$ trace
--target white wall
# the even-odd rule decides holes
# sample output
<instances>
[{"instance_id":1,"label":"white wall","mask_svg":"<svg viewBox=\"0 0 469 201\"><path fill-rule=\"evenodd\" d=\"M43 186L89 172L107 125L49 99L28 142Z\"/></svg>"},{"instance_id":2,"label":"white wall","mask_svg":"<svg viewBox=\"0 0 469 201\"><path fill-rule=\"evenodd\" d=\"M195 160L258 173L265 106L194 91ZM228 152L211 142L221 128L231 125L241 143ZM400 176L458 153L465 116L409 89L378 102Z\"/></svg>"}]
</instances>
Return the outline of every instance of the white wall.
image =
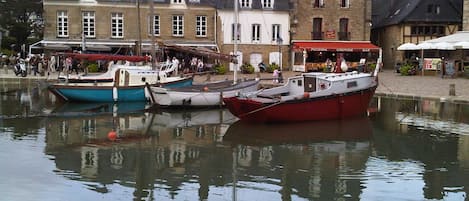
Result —
<instances>
[{"instance_id":1,"label":"white wall","mask_svg":"<svg viewBox=\"0 0 469 201\"><path fill-rule=\"evenodd\" d=\"M288 45L290 40L289 35L289 16L288 12L284 11L262 11L258 10L252 11L241 10L239 13L239 21L238 21L241 25L241 41L237 44L256 44L273 45L277 45L277 41L272 41L272 24L280 24L280 35L283 40L282 45ZM234 23L234 15L233 11L218 11L218 14L221 20L223 36L223 44L233 44L233 41L231 39L232 24ZM260 42L253 43L251 38L252 32L252 24L260 24L261 30Z\"/></svg>"}]
</instances>

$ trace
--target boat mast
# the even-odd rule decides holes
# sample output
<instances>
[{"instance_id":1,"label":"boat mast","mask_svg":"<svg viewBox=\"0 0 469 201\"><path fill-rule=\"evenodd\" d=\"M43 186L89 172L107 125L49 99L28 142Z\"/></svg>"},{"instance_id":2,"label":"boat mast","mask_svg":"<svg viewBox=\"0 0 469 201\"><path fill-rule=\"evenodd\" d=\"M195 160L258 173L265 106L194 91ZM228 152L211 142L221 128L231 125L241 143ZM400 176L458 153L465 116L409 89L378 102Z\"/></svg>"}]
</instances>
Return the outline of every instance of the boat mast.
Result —
<instances>
[{"instance_id":1,"label":"boat mast","mask_svg":"<svg viewBox=\"0 0 469 201\"><path fill-rule=\"evenodd\" d=\"M234 71L233 84L236 84L237 82L237 72L239 63L238 58L237 52L238 46L238 39L239 35L238 31L238 19L239 15L238 6L238 0L233 0L234 2L234 46L233 44L234 52L234 59L233 63Z\"/></svg>"},{"instance_id":2,"label":"boat mast","mask_svg":"<svg viewBox=\"0 0 469 201\"><path fill-rule=\"evenodd\" d=\"M138 0L136 1L137 13L137 23L138 31L137 29L138 38L136 54L137 56L141 56L141 40L142 42L141 35L141 29L140 25L141 27L140 14L140 0Z\"/></svg>"},{"instance_id":3,"label":"boat mast","mask_svg":"<svg viewBox=\"0 0 469 201\"><path fill-rule=\"evenodd\" d=\"M154 68L156 68L155 63L156 59L155 48L155 26L154 28L155 22L154 9L154 5L153 0L150 0L150 15L152 19L153 20L149 20L153 23L150 24L151 33L151 66L153 70L157 70Z\"/></svg>"}]
</instances>

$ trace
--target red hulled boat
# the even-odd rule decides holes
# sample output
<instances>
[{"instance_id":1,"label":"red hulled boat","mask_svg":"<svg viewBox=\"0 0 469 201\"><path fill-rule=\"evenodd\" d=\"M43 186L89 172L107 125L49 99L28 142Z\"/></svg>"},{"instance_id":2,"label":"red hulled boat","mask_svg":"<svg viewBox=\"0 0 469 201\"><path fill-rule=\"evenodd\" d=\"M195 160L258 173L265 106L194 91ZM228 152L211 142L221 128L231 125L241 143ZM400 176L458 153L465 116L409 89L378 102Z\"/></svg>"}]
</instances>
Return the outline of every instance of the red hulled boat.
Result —
<instances>
[{"instance_id":1,"label":"red hulled boat","mask_svg":"<svg viewBox=\"0 0 469 201\"><path fill-rule=\"evenodd\" d=\"M336 119L341 119L349 117L362 115L366 113L370 101L378 85L377 75L380 62L379 62L374 72L370 73L349 72L343 73L306 73L290 78L284 85L268 89L262 89L252 93L240 94L239 96L223 99L226 106L232 113L243 121L258 122L293 122Z\"/></svg>"}]
</instances>

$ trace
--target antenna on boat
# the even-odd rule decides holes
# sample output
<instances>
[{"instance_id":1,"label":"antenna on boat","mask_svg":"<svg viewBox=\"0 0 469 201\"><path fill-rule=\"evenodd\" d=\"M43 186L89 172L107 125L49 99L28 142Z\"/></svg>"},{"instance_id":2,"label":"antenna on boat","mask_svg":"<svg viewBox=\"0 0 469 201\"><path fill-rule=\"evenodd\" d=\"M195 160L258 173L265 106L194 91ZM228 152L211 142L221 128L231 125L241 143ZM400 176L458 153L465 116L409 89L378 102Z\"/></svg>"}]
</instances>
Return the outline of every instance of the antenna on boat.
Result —
<instances>
[{"instance_id":1,"label":"antenna on boat","mask_svg":"<svg viewBox=\"0 0 469 201\"><path fill-rule=\"evenodd\" d=\"M233 49L234 55L233 63L234 71L233 80L233 84L236 84L237 82L237 72L239 64L237 52L238 46L237 42L238 42L239 33L238 26L238 19L239 15L238 6L238 0L233 0L234 4L234 41L233 45L234 51Z\"/></svg>"}]
</instances>

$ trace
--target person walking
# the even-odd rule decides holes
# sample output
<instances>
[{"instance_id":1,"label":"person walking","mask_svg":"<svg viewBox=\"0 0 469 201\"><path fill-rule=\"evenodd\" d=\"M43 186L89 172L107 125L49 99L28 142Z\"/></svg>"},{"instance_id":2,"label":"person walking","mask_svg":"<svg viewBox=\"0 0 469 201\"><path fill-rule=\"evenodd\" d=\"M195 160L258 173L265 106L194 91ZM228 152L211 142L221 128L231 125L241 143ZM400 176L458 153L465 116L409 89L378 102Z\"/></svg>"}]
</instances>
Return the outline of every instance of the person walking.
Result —
<instances>
[{"instance_id":1,"label":"person walking","mask_svg":"<svg viewBox=\"0 0 469 201\"><path fill-rule=\"evenodd\" d=\"M48 70L48 74L49 76L50 72L55 72L56 64L56 60L54 55L51 55L49 62Z\"/></svg>"},{"instance_id":2,"label":"person walking","mask_svg":"<svg viewBox=\"0 0 469 201\"><path fill-rule=\"evenodd\" d=\"M72 66L72 59L70 56L66 58L65 61L65 67L63 71L65 73L68 75L70 73Z\"/></svg>"},{"instance_id":3,"label":"person walking","mask_svg":"<svg viewBox=\"0 0 469 201\"><path fill-rule=\"evenodd\" d=\"M198 59L197 64L197 72L203 72L204 70L204 64L202 60L200 59Z\"/></svg>"}]
</instances>

